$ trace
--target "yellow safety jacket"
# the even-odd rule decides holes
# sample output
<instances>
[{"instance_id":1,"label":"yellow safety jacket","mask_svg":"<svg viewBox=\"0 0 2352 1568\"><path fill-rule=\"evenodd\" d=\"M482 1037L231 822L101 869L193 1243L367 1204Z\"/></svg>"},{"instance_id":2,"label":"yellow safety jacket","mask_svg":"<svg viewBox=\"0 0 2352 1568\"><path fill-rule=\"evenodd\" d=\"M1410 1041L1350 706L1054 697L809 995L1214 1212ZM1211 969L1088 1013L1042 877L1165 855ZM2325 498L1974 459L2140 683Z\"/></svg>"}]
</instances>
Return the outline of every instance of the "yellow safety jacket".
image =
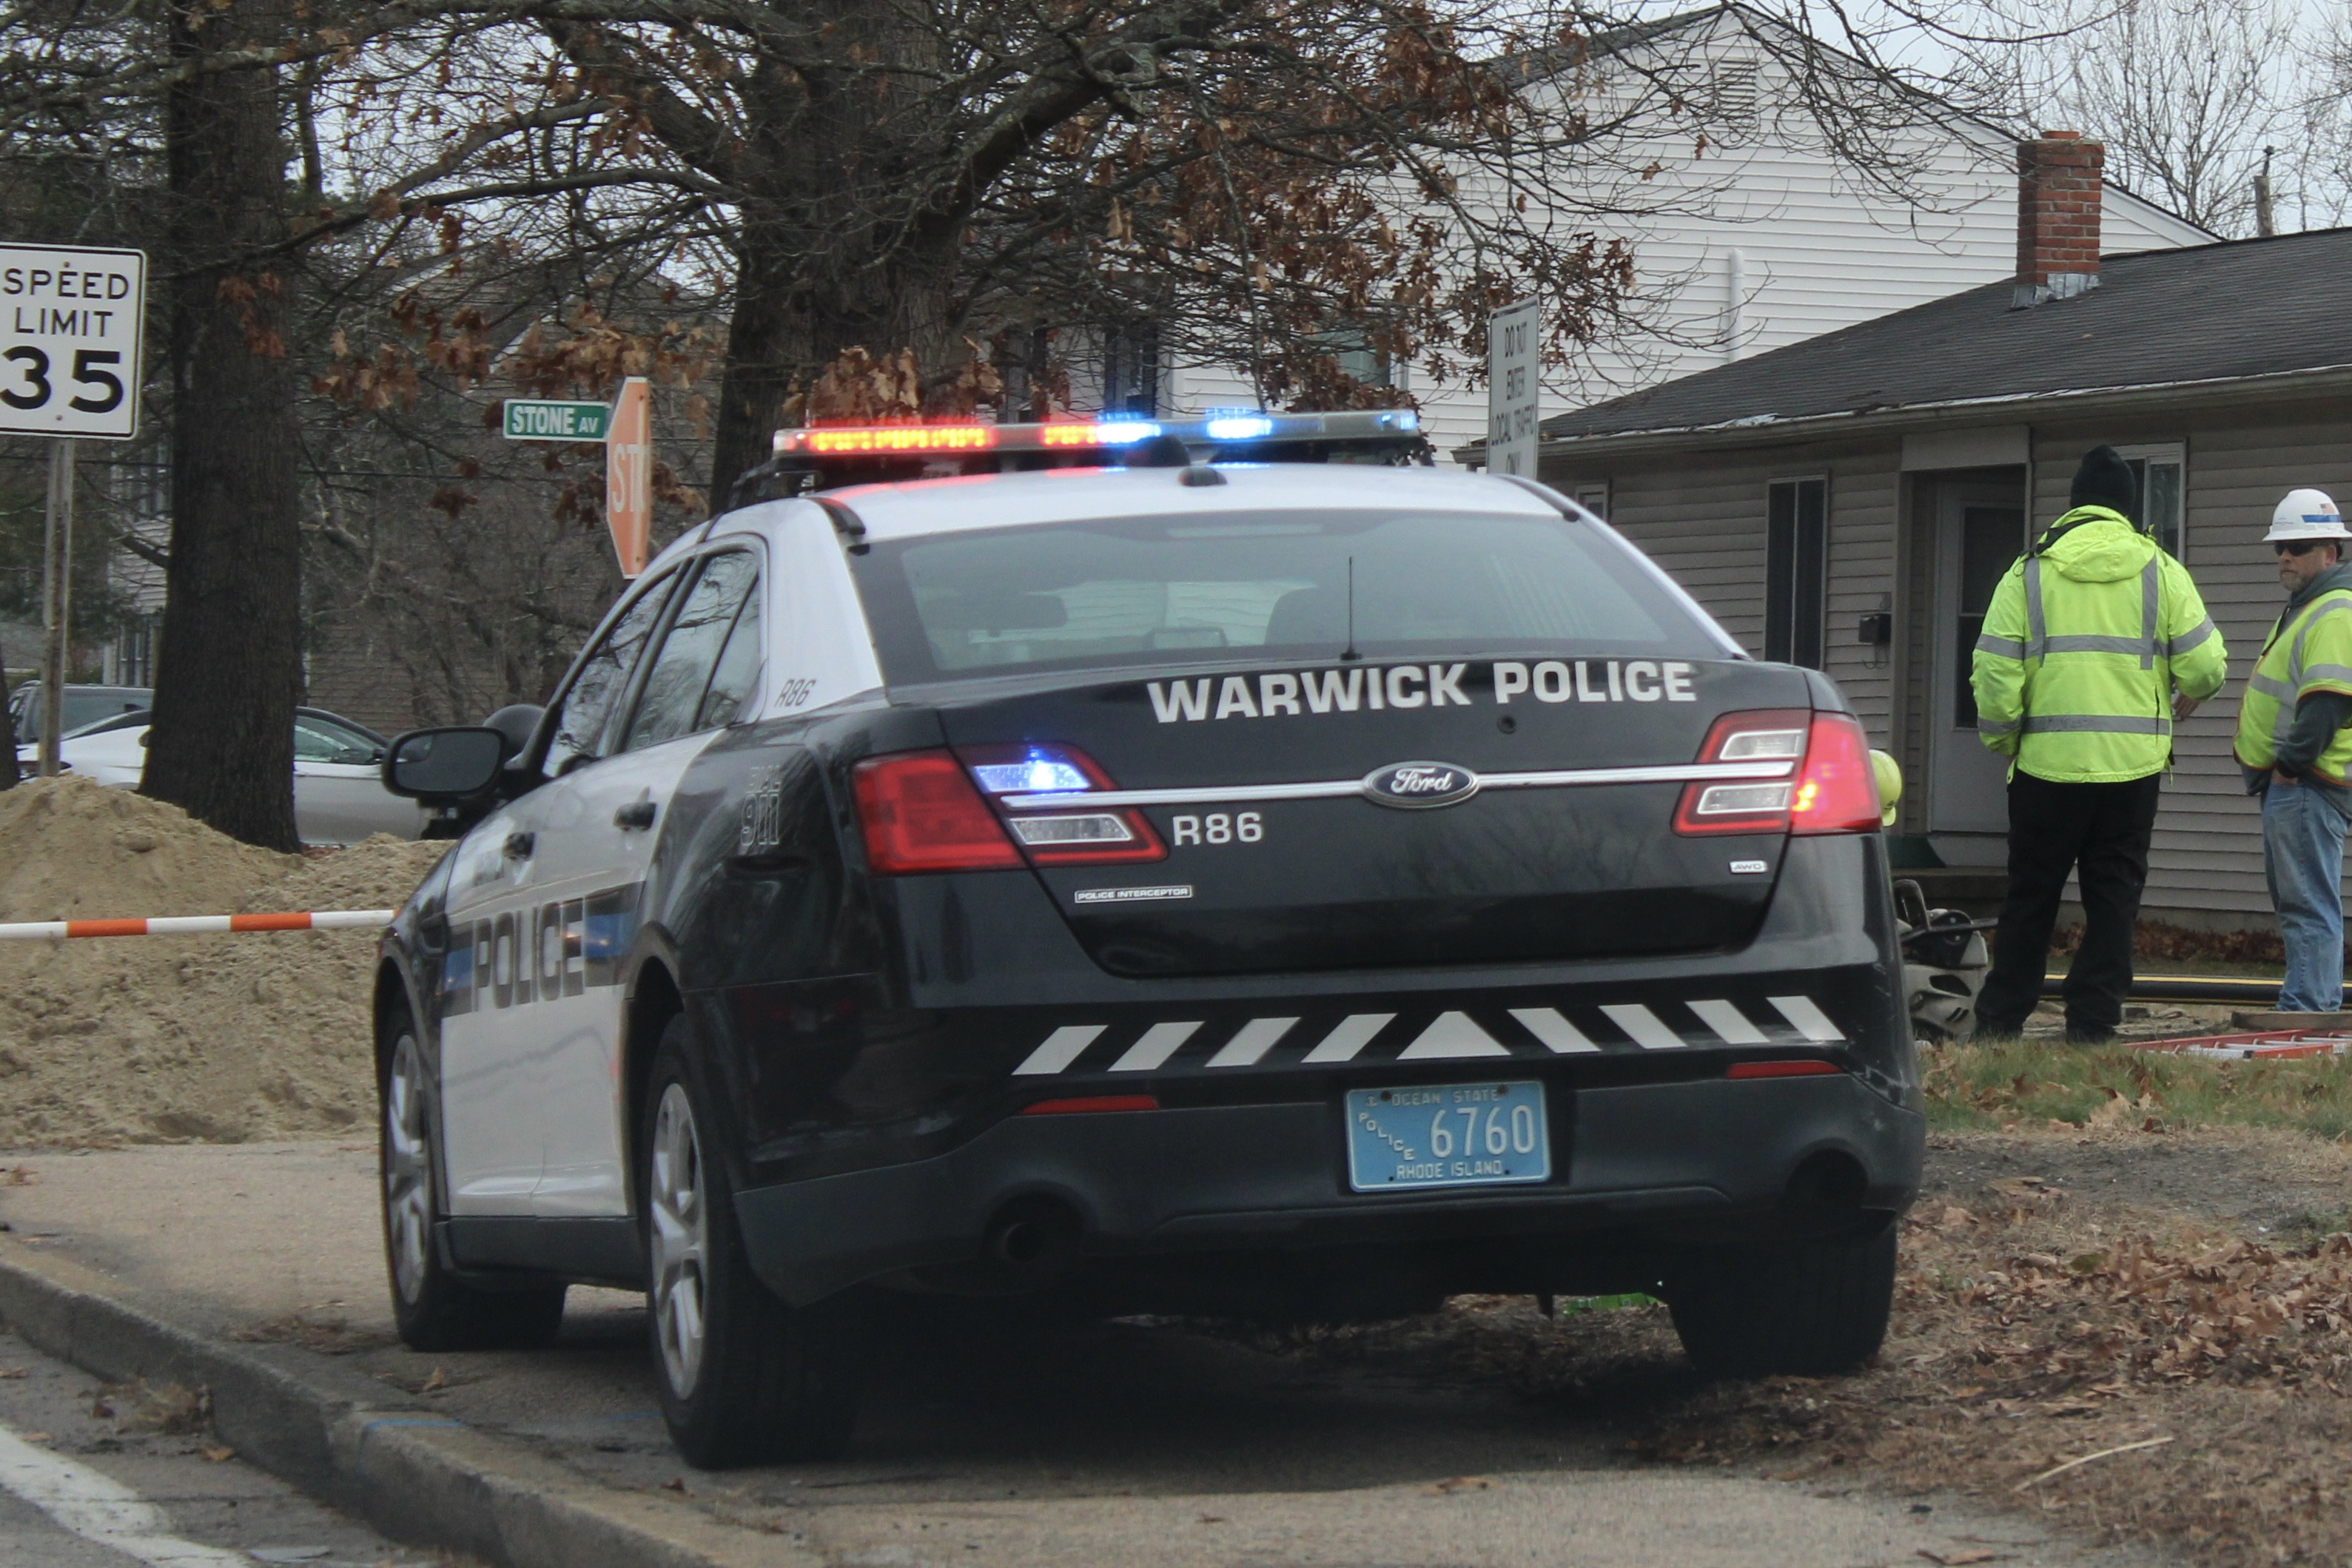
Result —
<instances>
[{"instance_id":1,"label":"yellow safety jacket","mask_svg":"<svg viewBox=\"0 0 2352 1568\"><path fill-rule=\"evenodd\" d=\"M2336 587L2315 595L2308 602L2282 615L2270 632L2242 703L2234 749L2238 761L2252 769L2273 768L2279 747L2294 726L2296 704L2305 694L2319 691L2352 694L2352 589ZM2311 770L2331 783L2345 785L2352 758L2352 725L2339 730L2314 761Z\"/></svg>"},{"instance_id":2,"label":"yellow safety jacket","mask_svg":"<svg viewBox=\"0 0 2352 1568\"><path fill-rule=\"evenodd\" d=\"M2171 758L2173 689L2200 702L2221 689L2227 674L2225 647L2187 570L2112 509L2084 506L2067 512L2004 576L1993 597L1974 653L1972 679L1982 743L2032 776L2053 782L2124 782L2161 771Z\"/></svg>"}]
</instances>

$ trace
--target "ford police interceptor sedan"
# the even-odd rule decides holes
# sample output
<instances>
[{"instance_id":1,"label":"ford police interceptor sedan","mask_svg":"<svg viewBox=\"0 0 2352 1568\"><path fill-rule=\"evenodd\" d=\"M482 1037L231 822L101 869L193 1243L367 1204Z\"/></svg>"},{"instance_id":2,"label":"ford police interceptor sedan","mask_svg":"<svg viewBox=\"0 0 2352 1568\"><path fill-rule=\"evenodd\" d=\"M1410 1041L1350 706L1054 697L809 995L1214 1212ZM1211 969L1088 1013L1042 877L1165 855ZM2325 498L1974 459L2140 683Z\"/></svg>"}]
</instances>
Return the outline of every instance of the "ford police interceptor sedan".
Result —
<instances>
[{"instance_id":1,"label":"ford police interceptor sedan","mask_svg":"<svg viewBox=\"0 0 2352 1568\"><path fill-rule=\"evenodd\" d=\"M548 1340L570 1281L645 1289L669 1430L699 1466L826 1454L848 1440L870 1291L1061 1292L1093 1308L1337 1321L1427 1311L1451 1292L1659 1292L1696 1362L1722 1374L1833 1372L1874 1352L1889 1314L1896 1216L1916 1195L1924 1132L1864 734L1820 674L1755 661L1607 525L1535 483L1400 465L1184 463L1052 468L835 488L740 507L667 549L608 615L544 711L399 738L386 778L472 826L387 934L376 1003L388 1262L403 1338L430 1350ZM939 450L973 469L971 434L812 431L851 456ZM1000 463L1065 460L1087 438L981 425Z\"/></svg>"}]
</instances>

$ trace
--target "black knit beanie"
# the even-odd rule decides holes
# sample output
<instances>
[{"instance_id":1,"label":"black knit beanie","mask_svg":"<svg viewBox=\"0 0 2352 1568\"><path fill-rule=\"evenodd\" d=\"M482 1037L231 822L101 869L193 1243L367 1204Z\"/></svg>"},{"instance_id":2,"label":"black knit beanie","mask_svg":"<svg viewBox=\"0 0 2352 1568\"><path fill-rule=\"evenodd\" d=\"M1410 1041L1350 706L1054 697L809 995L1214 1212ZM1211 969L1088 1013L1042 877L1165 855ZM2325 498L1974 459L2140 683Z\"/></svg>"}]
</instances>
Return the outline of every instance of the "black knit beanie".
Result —
<instances>
[{"instance_id":1,"label":"black knit beanie","mask_svg":"<svg viewBox=\"0 0 2352 1568\"><path fill-rule=\"evenodd\" d=\"M2111 446L2101 445L2085 454L2072 483L2070 507L2099 506L2113 509L2137 523L2137 488L2130 466Z\"/></svg>"}]
</instances>

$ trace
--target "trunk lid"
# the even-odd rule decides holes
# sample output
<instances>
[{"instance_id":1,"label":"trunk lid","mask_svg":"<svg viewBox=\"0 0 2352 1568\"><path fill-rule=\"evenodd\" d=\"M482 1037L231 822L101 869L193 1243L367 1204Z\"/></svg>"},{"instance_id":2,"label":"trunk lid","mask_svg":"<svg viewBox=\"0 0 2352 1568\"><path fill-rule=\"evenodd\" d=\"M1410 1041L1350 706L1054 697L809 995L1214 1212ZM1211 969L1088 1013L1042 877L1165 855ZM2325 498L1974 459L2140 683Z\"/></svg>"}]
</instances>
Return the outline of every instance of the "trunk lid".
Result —
<instances>
[{"instance_id":1,"label":"trunk lid","mask_svg":"<svg viewBox=\"0 0 2352 1568\"><path fill-rule=\"evenodd\" d=\"M1582 958L1736 947L1752 937L1769 902L1783 832L1676 833L1682 779L1607 780L1608 770L1689 768L1722 714L1811 706L1801 672L1732 659L1475 658L1405 663L1391 660L1241 667L1230 662L1152 671L1144 678L963 683L936 697L948 737L1019 835L1024 819L1073 818L1138 811L1167 850L1165 859L1067 865L1032 847L1032 866L1075 936L1108 971L1157 977Z\"/></svg>"}]
</instances>

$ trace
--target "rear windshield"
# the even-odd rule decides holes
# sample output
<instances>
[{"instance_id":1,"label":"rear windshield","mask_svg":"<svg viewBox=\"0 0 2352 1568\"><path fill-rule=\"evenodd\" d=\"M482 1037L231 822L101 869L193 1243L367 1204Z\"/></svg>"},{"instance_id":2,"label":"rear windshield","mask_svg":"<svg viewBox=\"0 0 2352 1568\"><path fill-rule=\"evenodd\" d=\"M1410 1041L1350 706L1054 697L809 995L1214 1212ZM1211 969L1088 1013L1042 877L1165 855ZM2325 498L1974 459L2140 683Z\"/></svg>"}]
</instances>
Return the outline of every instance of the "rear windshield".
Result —
<instances>
[{"instance_id":1,"label":"rear windshield","mask_svg":"<svg viewBox=\"0 0 2352 1568\"><path fill-rule=\"evenodd\" d=\"M1622 546L1584 522L1514 515L1354 511L1132 517L938 535L877 543L856 564L888 680L901 685L1058 668L1194 664L1236 650L1241 657L1334 658L1350 645L1368 660L1469 652L1718 658L1726 650Z\"/></svg>"}]
</instances>

